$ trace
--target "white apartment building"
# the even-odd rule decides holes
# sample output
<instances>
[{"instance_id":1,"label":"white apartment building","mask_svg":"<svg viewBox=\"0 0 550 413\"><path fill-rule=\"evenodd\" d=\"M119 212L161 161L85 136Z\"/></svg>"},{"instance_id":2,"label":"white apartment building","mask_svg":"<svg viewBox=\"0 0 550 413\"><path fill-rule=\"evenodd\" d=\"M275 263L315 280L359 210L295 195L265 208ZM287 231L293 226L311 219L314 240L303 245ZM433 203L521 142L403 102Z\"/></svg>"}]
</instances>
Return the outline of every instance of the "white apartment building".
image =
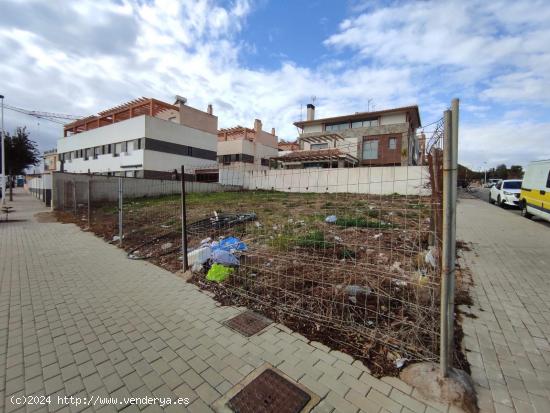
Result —
<instances>
[{"instance_id":1,"label":"white apartment building","mask_svg":"<svg viewBox=\"0 0 550 413\"><path fill-rule=\"evenodd\" d=\"M277 157L278 153L278 141L274 127L270 133L262 130L262 120L256 119L254 123L254 128L252 129L240 126L225 129L221 129L218 133L218 141L217 148L219 164L227 166L230 165L242 165L255 169L269 169L271 158Z\"/></svg>"},{"instance_id":2,"label":"white apartment building","mask_svg":"<svg viewBox=\"0 0 550 413\"><path fill-rule=\"evenodd\" d=\"M141 98L66 125L64 129L64 137L58 140L57 147L59 159L57 170L74 173L85 173L148 178L170 178L174 176L174 171L180 171L182 165L191 170L200 167L217 167L217 117L213 115L211 104L206 112L187 106L185 98L177 97L176 103L172 105L155 99Z\"/></svg>"}]
</instances>

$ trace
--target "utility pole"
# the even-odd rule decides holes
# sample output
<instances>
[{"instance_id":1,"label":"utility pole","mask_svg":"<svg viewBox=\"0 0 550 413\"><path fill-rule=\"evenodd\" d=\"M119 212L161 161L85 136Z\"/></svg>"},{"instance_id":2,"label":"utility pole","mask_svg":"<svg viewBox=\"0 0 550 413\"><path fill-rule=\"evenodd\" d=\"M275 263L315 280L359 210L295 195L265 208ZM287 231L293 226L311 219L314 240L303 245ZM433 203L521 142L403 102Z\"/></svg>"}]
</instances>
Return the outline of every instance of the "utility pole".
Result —
<instances>
[{"instance_id":1,"label":"utility pole","mask_svg":"<svg viewBox=\"0 0 550 413\"><path fill-rule=\"evenodd\" d=\"M2 181L1 185L2 199L2 205L5 205L5 201L6 193L5 194L6 187L5 164L5 149L4 116L4 96L0 94L1 108L1 152L2 174Z\"/></svg>"}]
</instances>

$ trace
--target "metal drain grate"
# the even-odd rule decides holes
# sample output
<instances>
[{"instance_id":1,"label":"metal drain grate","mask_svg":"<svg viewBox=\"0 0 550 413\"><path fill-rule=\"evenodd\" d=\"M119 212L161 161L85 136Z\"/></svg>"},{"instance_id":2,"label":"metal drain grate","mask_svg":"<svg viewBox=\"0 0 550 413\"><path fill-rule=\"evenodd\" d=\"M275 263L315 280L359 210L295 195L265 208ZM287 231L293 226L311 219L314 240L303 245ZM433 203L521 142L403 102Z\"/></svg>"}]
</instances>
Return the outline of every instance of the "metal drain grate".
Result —
<instances>
[{"instance_id":1,"label":"metal drain grate","mask_svg":"<svg viewBox=\"0 0 550 413\"><path fill-rule=\"evenodd\" d=\"M252 311L247 311L225 322L226 325L231 328L248 337L253 335L262 330L272 322L264 317Z\"/></svg>"},{"instance_id":2,"label":"metal drain grate","mask_svg":"<svg viewBox=\"0 0 550 413\"><path fill-rule=\"evenodd\" d=\"M253 380L238 393L234 397L229 400L229 406L235 413L299 413L308 403L311 399L310 395L271 369L267 369Z\"/></svg>"}]
</instances>

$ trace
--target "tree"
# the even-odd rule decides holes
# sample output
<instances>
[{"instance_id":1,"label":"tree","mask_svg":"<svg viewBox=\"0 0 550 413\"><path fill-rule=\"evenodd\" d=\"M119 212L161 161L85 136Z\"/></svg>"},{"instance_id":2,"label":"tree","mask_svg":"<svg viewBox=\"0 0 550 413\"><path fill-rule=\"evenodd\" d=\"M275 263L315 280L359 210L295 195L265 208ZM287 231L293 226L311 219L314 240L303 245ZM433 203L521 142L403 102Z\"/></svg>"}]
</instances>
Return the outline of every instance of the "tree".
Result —
<instances>
[{"instance_id":1,"label":"tree","mask_svg":"<svg viewBox=\"0 0 550 413\"><path fill-rule=\"evenodd\" d=\"M505 164L501 164L497 166L495 170L495 177L499 179L507 179L508 175L508 171L506 166Z\"/></svg>"},{"instance_id":2,"label":"tree","mask_svg":"<svg viewBox=\"0 0 550 413\"><path fill-rule=\"evenodd\" d=\"M29 133L26 129L26 127L18 127L13 136L8 133L5 134L5 147L6 173L9 178L10 197L10 201L13 201L12 185L16 175L20 175L24 173L27 168L40 163L40 153L35 142L29 139Z\"/></svg>"},{"instance_id":3,"label":"tree","mask_svg":"<svg viewBox=\"0 0 550 413\"><path fill-rule=\"evenodd\" d=\"M512 179L522 179L523 177L524 172L522 166L520 165L512 165L509 170L509 172L508 177Z\"/></svg>"}]
</instances>

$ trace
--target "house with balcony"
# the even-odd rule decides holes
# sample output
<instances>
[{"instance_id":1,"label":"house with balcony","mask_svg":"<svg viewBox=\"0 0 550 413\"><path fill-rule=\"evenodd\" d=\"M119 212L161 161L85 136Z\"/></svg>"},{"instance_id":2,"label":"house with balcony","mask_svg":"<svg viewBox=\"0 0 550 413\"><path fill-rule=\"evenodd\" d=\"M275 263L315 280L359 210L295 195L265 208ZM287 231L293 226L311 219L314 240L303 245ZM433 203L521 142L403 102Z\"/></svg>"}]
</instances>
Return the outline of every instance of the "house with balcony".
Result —
<instances>
[{"instance_id":1,"label":"house with balcony","mask_svg":"<svg viewBox=\"0 0 550 413\"><path fill-rule=\"evenodd\" d=\"M175 171L179 171L182 165L191 170L201 167L217 167L217 138L218 120L209 104L206 112L187 106L185 98L177 96L175 104L171 104L151 98L141 98L101 112L96 115L81 119L64 126L64 135L57 143L58 162L56 170L74 173L88 173L115 176L168 179L173 178Z\"/></svg>"},{"instance_id":2,"label":"house with balcony","mask_svg":"<svg viewBox=\"0 0 550 413\"><path fill-rule=\"evenodd\" d=\"M262 121L256 118L253 128L244 127L239 125L231 128L221 129L218 133L218 142L217 146L218 164L226 166L247 166L247 169L269 169L270 163L270 159L277 156L278 152L278 140L273 127L270 133L262 130Z\"/></svg>"},{"instance_id":3,"label":"house with balcony","mask_svg":"<svg viewBox=\"0 0 550 413\"><path fill-rule=\"evenodd\" d=\"M298 140L300 150L280 156L278 160L283 168L289 169L304 168L324 168L366 166L396 166L417 165L420 160L420 145L415 132L421 125L418 106L411 106L368 112L357 112L353 114L326 118L315 118L315 105L307 104L307 120L293 123L301 130Z\"/></svg>"}]
</instances>

